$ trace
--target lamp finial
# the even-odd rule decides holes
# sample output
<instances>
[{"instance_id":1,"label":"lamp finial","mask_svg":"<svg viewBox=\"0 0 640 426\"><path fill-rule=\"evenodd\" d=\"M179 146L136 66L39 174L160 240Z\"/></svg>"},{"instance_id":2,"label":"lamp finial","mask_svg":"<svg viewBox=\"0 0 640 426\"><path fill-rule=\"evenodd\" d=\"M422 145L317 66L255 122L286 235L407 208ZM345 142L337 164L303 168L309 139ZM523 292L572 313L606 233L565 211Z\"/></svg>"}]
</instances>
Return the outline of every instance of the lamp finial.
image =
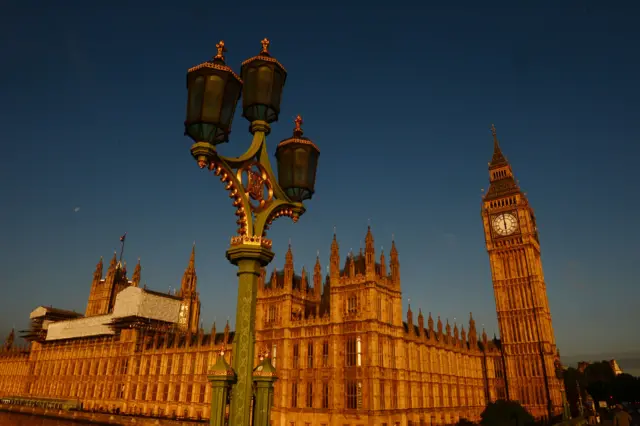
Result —
<instances>
[{"instance_id":1,"label":"lamp finial","mask_svg":"<svg viewBox=\"0 0 640 426\"><path fill-rule=\"evenodd\" d=\"M262 49L261 54L268 54L268 48L270 44L270 41L266 38L264 38L261 42L262 46Z\"/></svg>"},{"instance_id":2,"label":"lamp finial","mask_svg":"<svg viewBox=\"0 0 640 426\"><path fill-rule=\"evenodd\" d=\"M303 133L301 126L303 124L303 120L301 116L299 115L298 114L294 121L295 124L294 135L298 137L302 135Z\"/></svg>"},{"instance_id":3,"label":"lamp finial","mask_svg":"<svg viewBox=\"0 0 640 426\"><path fill-rule=\"evenodd\" d=\"M222 39L219 43L216 44L217 53L214 59L219 59L224 61L224 52L228 51L227 50L225 47L225 43Z\"/></svg>"}]
</instances>

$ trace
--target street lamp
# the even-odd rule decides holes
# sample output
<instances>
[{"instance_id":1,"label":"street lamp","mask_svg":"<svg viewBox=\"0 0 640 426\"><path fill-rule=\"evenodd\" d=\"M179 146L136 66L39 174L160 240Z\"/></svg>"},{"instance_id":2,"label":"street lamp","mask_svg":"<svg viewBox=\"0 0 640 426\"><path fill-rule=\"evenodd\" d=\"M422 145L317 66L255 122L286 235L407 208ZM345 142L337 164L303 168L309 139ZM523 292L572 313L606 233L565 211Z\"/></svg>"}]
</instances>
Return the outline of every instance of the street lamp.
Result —
<instances>
[{"instance_id":1,"label":"street lamp","mask_svg":"<svg viewBox=\"0 0 640 426\"><path fill-rule=\"evenodd\" d=\"M266 238L266 233L273 221L279 217L286 216L296 222L305 211L303 201L313 197L319 150L311 140L302 136L301 117L296 118L293 136L280 142L277 148L278 181L271 167L266 145L266 137L270 131L270 123L278 121L282 93L287 74L285 68L268 53L269 40L263 39L260 54L243 62L240 77L224 62L225 45L222 40L216 45L217 53L213 59L189 69L187 75L188 96L185 132L194 142L191 153L200 168L212 171L223 183L236 210L238 229L226 254L227 259L238 268L239 281L233 356L233 369L236 376L232 391L230 415L230 424L234 426L249 426L251 417L250 411L254 380L253 375L257 282L261 269L273 259L272 242ZM232 158L219 155L217 145L228 142L236 104L242 95L242 116L249 121L253 140L247 151L239 157ZM224 410L212 401L212 426L215 410Z\"/></svg>"}]
</instances>

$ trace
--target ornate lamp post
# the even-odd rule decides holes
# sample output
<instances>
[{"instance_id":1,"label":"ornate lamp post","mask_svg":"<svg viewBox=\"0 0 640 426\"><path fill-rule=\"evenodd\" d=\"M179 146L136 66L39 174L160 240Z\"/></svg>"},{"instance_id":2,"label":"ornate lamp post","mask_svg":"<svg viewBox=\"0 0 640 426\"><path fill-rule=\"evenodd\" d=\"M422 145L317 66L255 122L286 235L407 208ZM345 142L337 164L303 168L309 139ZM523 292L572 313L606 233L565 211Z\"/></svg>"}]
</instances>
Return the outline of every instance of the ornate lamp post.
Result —
<instances>
[{"instance_id":1,"label":"ornate lamp post","mask_svg":"<svg viewBox=\"0 0 640 426\"><path fill-rule=\"evenodd\" d=\"M211 60L189 69L187 75L188 102L184 133L195 141L190 150L200 168L212 171L223 183L236 210L238 229L226 254L227 259L238 268L239 281L233 356L233 367L237 380L232 390L230 417L230 424L234 426L248 426L250 422L250 410L253 391L253 374L257 281L261 269L273 259L272 242L265 237L270 224L279 217L288 215L295 223L305 211L302 202L313 197L319 150L311 140L302 136L302 119L298 115L293 137L280 142L277 148L278 181L271 167L266 145L266 137L270 131L270 123L278 121L281 97L287 74L285 68L268 53L269 41L265 38L262 42L262 52L242 63L240 78L224 61L225 44L221 40L217 45L217 55ZM251 123L249 129L254 139L245 153L235 159L219 155L217 145L228 141L236 105L242 94L243 116Z\"/></svg>"}]
</instances>

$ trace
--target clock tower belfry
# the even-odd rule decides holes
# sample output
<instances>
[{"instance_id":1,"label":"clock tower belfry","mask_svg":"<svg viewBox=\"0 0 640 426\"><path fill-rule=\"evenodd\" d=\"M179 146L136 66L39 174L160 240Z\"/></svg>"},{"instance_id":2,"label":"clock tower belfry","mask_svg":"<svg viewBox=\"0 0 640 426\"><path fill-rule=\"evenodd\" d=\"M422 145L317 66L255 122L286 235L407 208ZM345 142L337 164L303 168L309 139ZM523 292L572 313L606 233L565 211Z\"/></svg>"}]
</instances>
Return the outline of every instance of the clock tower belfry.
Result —
<instances>
[{"instance_id":1,"label":"clock tower belfry","mask_svg":"<svg viewBox=\"0 0 640 426\"><path fill-rule=\"evenodd\" d=\"M483 198L481 213L484 227L486 246L489 255L500 335L500 342L504 357L509 399L520 401L535 417L552 416L562 411L561 381L557 379L554 365L558 356L553 330L542 266L540 245L534 212L514 177L512 168L500 148L495 128L492 124L494 149L489 168L490 186Z\"/></svg>"}]
</instances>

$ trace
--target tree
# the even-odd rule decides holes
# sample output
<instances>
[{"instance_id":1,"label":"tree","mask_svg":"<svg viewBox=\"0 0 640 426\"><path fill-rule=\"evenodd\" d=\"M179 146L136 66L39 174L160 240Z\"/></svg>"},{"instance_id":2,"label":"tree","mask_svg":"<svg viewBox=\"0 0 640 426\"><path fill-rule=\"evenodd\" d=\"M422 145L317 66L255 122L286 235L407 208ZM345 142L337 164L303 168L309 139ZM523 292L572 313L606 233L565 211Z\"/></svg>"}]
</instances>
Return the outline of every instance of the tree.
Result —
<instances>
[{"instance_id":1,"label":"tree","mask_svg":"<svg viewBox=\"0 0 640 426\"><path fill-rule=\"evenodd\" d=\"M465 418L460 418L456 426L477 426L477 424Z\"/></svg>"},{"instance_id":2,"label":"tree","mask_svg":"<svg viewBox=\"0 0 640 426\"><path fill-rule=\"evenodd\" d=\"M515 401L498 400L489 404L481 414L481 420L480 424L483 426L527 426L535 424L535 418L521 405Z\"/></svg>"},{"instance_id":3,"label":"tree","mask_svg":"<svg viewBox=\"0 0 640 426\"><path fill-rule=\"evenodd\" d=\"M640 400L640 379L624 373L616 376L615 377L612 384L612 395L615 400L619 402L628 402Z\"/></svg>"}]
</instances>

